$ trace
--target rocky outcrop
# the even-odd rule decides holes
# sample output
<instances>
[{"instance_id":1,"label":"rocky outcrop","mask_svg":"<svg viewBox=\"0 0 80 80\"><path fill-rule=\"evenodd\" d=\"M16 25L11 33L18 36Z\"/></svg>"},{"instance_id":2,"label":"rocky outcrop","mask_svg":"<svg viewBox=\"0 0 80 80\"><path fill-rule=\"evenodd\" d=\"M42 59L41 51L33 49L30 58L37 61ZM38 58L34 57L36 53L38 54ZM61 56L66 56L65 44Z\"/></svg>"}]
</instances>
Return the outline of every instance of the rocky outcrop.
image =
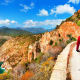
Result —
<instances>
[{"instance_id":1,"label":"rocky outcrop","mask_svg":"<svg viewBox=\"0 0 80 80\"><path fill-rule=\"evenodd\" d=\"M61 37L63 37L65 41L68 39L67 34L73 34L71 35L77 39L78 35L79 37L80 31L80 27L73 22L69 21L68 22L64 22L60 27L58 30L58 34L59 33Z\"/></svg>"},{"instance_id":2,"label":"rocky outcrop","mask_svg":"<svg viewBox=\"0 0 80 80\"><path fill-rule=\"evenodd\" d=\"M40 45L39 41L37 41L34 43L35 44L29 45L28 52L28 61L30 61L31 63L32 59L38 58L36 57L38 56L40 51L41 51L40 46Z\"/></svg>"},{"instance_id":3,"label":"rocky outcrop","mask_svg":"<svg viewBox=\"0 0 80 80\"><path fill-rule=\"evenodd\" d=\"M12 68L9 63L10 62L4 62L4 64L2 64L1 68L5 68L7 72L7 70L12 70Z\"/></svg>"},{"instance_id":4,"label":"rocky outcrop","mask_svg":"<svg viewBox=\"0 0 80 80\"><path fill-rule=\"evenodd\" d=\"M59 39L58 34L56 31L51 31L53 32L46 32L43 36L42 34L42 38L38 41L37 40L34 44L30 45L29 44L28 55L28 59L31 63L32 57L33 59L37 58L37 57L39 54L39 52L42 52L46 54L46 53L50 51L51 48L53 51L52 45L56 44L55 43L55 41L57 41ZM51 39L53 42L53 44L51 45L49 45L50 41Z\"/></svg>"},{"instance_id":5,"label":"rocky outcrop","mask_svg":"<svg viewBox=\"0 0 80 80\"><path fill-rule=\"evenodd\" d=\"M1 40L2 39L4 39L8 40L12 38L13 37L8 36L4 36L0 35Z\"/></svg>"},{"instance_id":6,"label":"rocky outcrop","mask_svg":"<svg viewBox=\"0 0 80 80\"><path fill-rule=\"evenodd\" d=\"M71 36L77 39L78 35L79 37L80 31L80 27L73 22L69 21L68 22L64 22L59 28L59 29L49 32L45 32L42 36L42 38L37 42L36 42L33 44L29 46L28 55L28 60L31 62L33 55L32 57L32 53L34 56L34 60L38 55L39 53L36 51L37 47L36 49L37 43L38 43L40 47L39 48L41 52L45 53L49 52L50 48L51 49L53 50L52 46L56 44L55 43L56 41L58 45L59 43L59 39L63 38L64 43L65 42L70 39L69 38L67 35L69 34L73 35ZM49 45L50 41L51 39L53 42L53 44L51 45Z\"/></svg>"},{"instance_id":7,"label":"rocky outcrop","mask_svg":"<svg viewBox=\"0 0 80 80\"><path fill-rule=\"evenodd\" d=\"M5 62L2 64L2 68L5 68L7 70L11 69L11 70L18 65L21 61L25 62L26 61L27 63L28 58L27 60L27 56L24 55L28 53L26 53L27 51L28 43L25 43L23 44L24 41L26 41L26 38L25 40L23 39L17 38L13 38L9 40L4 43L0 48L0 62Z\"/></svg>"},{"instance_id":8,"label":"rocky outcrop","mask_svg":"<svg viewBox=\"0 0 80 80\"><path fill-rule=\"evenodd\" d=\"M71 36L77 39L78 35L79 37L80 31L80 27L73 22L69 21L68 22L64 22L59 28L59 29L49 32L45 32L42 36L42 38L38 41L39 46L40 45L39 49L40 47L41 52L45 53L49 52L50 49L54 50L52 49L54 48L50 48L54 45L55 45L55 43L56 41L58 45L59 43L59 39L63 38L64 43L65 42L70 39L69 38L67 35L69 34L73 35ZM37 42L35 42L35 43L29 46L28 57L28 59L31 63L32 57L32 52L34 56L34 60L37 56L37 54L40 54L36 52L36 48L37 44L36 45ZM50 41L51 39L53 42L53 44L51 45L49 45Z\"/></svg>"}]
</instances>

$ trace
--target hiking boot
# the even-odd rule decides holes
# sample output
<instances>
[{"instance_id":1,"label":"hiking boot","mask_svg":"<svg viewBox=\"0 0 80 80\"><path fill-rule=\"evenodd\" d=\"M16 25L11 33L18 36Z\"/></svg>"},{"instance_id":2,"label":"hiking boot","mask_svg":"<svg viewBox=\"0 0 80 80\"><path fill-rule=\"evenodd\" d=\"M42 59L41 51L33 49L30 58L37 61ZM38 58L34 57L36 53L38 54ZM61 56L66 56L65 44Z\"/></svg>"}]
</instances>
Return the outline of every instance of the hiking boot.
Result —
<instances>
[{"instance_id":1,"label":"hiking boot","mask_svg":"<svg viewBox=\"0 0 80 80\"><path fill-rule=\"evenodd\" d=\"M78 52L80 52L79 50L75 50Z\"/></svg>"}]
</instances>

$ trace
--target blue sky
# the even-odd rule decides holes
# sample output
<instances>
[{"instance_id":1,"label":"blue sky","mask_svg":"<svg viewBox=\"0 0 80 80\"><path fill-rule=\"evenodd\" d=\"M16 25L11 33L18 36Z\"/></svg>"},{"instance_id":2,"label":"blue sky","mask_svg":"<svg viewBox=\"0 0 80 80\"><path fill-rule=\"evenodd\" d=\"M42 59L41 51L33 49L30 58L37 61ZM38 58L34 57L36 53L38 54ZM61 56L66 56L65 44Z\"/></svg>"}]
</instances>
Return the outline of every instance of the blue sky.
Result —
<instances>
[{"instance_id":1,"label":"blue sky","mask_svg":"<svg viewBox=\"0 0 80 80\"><path fill-rule=\"evenodd\" d=\"M6 26L11 28L22 27L34 27L39 28L37 27L42 27L46 29L48 29L55 28L57 24L58 26L61 22L62 21L71 16L79 9L80 9L80 0L0 0L0 26Z\"/></svg>"}]
</instances>

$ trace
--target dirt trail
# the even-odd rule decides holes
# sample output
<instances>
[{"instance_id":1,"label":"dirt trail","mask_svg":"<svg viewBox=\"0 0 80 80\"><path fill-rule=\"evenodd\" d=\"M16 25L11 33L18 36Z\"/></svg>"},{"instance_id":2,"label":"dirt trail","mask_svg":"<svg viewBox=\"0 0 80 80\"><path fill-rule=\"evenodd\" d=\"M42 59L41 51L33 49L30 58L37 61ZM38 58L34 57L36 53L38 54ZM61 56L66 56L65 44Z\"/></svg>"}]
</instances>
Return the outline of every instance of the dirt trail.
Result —
<instances>
[{"instance_id":1,"label":"dirt trail","mask_svg":"<svg viewBox=\"0 0 80 80\"><path fill-rule=\"evenodd\" d=\"M68 44L64 50L62 51L60 55L58 55L58 58L52 72L50 80L67 80L67 73L70 73L71 77L71 80L80 80L80 52L77 52L76 49L76 42L71 42L73 43Z\"/></svg>"},{"instance_id":2,"label":"dirt trail","mask_svg":"<svg viewBox=\"0 0 80 80\"><path fill-rule=\"evenodd\" d=\"M76 49L76 44L74 48L73 47L72 55L70 61L70 70L71 76L71 80L80 80L80 52L77 52Z\"/></svg>"}]
</instances>

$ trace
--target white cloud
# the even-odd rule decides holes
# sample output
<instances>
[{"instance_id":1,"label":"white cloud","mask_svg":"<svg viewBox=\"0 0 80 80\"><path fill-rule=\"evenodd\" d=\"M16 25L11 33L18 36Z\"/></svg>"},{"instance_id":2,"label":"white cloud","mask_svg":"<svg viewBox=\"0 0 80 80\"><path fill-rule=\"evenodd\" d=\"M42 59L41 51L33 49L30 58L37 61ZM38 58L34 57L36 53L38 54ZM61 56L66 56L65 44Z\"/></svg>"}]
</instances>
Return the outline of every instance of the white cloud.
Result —
<instances>
[{"instance_id":1,"label":"white cloud","mask_svg":"<svg viewBox=\"0 0 80 80\"><path fill-rule=\"evenodd\" d=\"M10 21L7 19L5 20L0 20L0 24L9 25L10 25Z\"/></svg>"},{"instance_id":2,"label":"white cloud","mask_svg":"<svg viewBox=\"0 0 80 80\"><path fill-rule=\"evenodd\" d=\"M14 23L19 23L13 20L9 22Z\"/></svg>"},{"instance_id":3,"label":"white cloud","mask_svg":"<svg viewBox=\"0 0 80 80\"><path fill-rule=\"evenodd\" d=\"M30 6L34 6L34 4L35 3L31 2Z\"/></svg>"},{"instance_id":4,"label":"white cloud","mask_svg":"<svg viewBox=\"0 0 80 80\"><path fill-rule=\"evenodd\" d=\"M25 24L24 28L25 27L30 27L37 26L35 25L39 22L37 21L33 22L33 20L28 20L22 24Z\"/></svg>"},{"instance_id":5,"label":"white cloud","mask_svg":"<svg viewBox=\"0 0 80 80\"><path fill-rule=\"evenodd\" d=\"M44 9L40 10L39 9L39 14L36 15L43 16L48 16L49 14L47 13L49 12Z\"/></svg>"},{"instance_id":6,"label":"white cloud","mask_svg":"<svg viewBox=\"0 0 80 80\"><path fill-rule=\"evenodd\" d=\"M80 0L69 0L68 3L73 2L71 3L78 4L79 4Z\"/></svg>"},{"instance_id":7,"label":"white cloud","mask_svg":"<svg viewBox=\"0 0 80 80\"><path fill-rule=\"evenodd\" d=\"M34 4L35 3L31 2L30 7L26 5L20 4L20 6L25 7L19 11L26 12L27 12L28 9L30 9L34 8Z\"/></svg>"},{"instance_id":8,"label":"white cloud","mask_svg":"<svg viewBox=\"0 0 80 80\"><path fill-rule=\"evenodd\" d=\"M52 27L56 27L55 26L60 24L64 19L58 19L54 20L55 19L51 20L46 20L41 22L30 20L28 20L22 24L24 24L24 27L31 27L44 26L48 26L48 25Z\"/></svg>"},{"instance_id":9,"label":"white cloud","mask_svg":"<svg viewBox=\"0 0 80 80\"><path fill-rule=\"evenodd\" d=\"M56 13L57 14L61 14L65 13L74 14L75 10L73 6L72 8L69 4L64 4L66 5L59 5L56 7L52 9L51 8L51 13L49 14L53 14Z\"/></svg>"},{"instance_id":10,"label":"white cloud","mask_svg":"<svg viewBox=\"0 0 80 80\"><path fill-rule=\"evenodd\" d=\"M0 4L3 5L7 5L15 0L4 0L6 1Z\"/></svg>"},{"instance_id":11,"label":"white cloud","mask_svg":"<svg viewBox=\"0 0 80 80\"><path fill-rule=\"evenodd\" d=\"M6 4L7 3L13 2L10 0L5 0Z\"/></svg>"},{"instance_id":12,"label":"white cloud","mask_svg":"<svg viewBox=\"0 0 80 80\"><path fill-rule=\"evenodd\" d=\"M8 19L5 20L0 20L0 24L6 25L10 25L12 22L12 24L17 23L19 23L13 20L11 21Z\"/></svg>"}]
</instances>

